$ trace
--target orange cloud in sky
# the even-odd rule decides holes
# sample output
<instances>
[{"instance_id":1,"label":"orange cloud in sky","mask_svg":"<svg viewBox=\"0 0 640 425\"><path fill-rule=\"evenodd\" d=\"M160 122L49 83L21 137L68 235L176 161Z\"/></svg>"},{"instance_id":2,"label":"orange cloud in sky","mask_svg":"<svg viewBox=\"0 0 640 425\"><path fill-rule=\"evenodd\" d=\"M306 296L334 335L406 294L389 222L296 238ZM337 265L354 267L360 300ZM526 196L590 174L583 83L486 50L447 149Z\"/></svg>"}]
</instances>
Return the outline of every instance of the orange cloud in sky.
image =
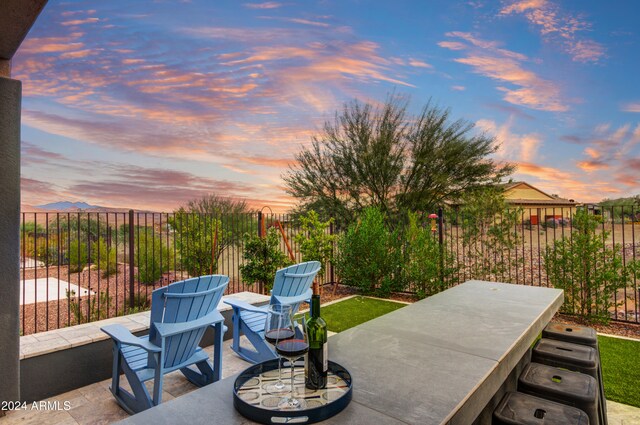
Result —
<instances>
[{"instance_id":1,"label":"orange cloud in sky","mask_svg":"<svg viewBox=\"0 0 640 425\"><path fill-rule=\"evenodd\" d=\"M500 13L502 14L521 13L531 9L538 9L546 4L547 0L519 0L521 1L516 1L503 8Z\"/></svg>"},{"instance_id":2,"label":"orange cloud in sky","mask_svg":"<svg viewBox=\"0 0 640 425\"><path fill-rule=\"evenodd\" d=\"M596 160L587 160L585 161L581 161L577 162L577 166L584 171L589 172L600 170L604 170L610 168L608 164L607 164L602 161Z\"/></svg>"},{"instance_id":3,"label":"orange cloud in sky","mask_svg":"<svg viewBox=\"0 0 640 425\"><path fill-rule=\"evenodd\" d=\"M61 25L66 26L75 26L84 24L89 23L95 23L100 21L100 19L98 18L86 18L84 19L71 20L67 21L61 22Z\"/></svg>"}]
</instances>

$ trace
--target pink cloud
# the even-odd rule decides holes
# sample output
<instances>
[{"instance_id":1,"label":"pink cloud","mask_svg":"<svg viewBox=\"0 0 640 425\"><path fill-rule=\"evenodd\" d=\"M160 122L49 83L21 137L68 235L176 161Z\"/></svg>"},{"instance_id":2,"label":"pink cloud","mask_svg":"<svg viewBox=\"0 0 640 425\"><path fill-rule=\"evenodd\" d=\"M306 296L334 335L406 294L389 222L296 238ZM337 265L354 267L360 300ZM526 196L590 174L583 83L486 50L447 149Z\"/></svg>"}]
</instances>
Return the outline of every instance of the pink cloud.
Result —
<instances>
[{"instance_id":1,"label":"pink cloud","mask_svg":"<svg viewBox=\"0 0 640 425\"><path fill-rule=\"evenodd\" d=\"M250 9L259 9L263 10L268 9L273 9L282 7L283 5L282 3L274 2L264 2L260 3L244 3L243 6Z\"/></svg>"},{"instance_id":2,"label":"pink cloud","mask_svg":"<svg viewBox=\"0 0 640 425\"><path fill-rule=\"evenodd\" d=\"M481 52L471 53L466 57L455 59L455 61L471 66L475 72L500 82L512 84L520 88L513 89L499 85L498 90L505 92L504 98L507 102L540 110L555 111L566 111L570 108L562 102L560 88L554 83L541 78L531 71L525 70L515 58Z\"/></svg>"},{"instance_id":3,"label":"pink cloud","mask_svg":"<svg viewBox=\"0 0 640 425\"><path fill-rule=\"evenodd\" d=\"M307 20L308 19L294 18L288 18L283 20L285 20L285 21L298 24L314 26L318 27L327 28L331 26L330 24L323 22Z\"/></svg>"},{"instance_id":4,"label":"pink cloud","mask_svg":"<svg viewBox=\"0 0 640 425\"><path fill-rule=\"evenodd\" d=\"M421 68L425 68L432 69L433 67L432 65L420 60L410 58L408 62L409 65L415 67Z\"/></svg>"},{"instance_id":5,"label":"pink cloud","mask_svg":"<svg viewBox=\"0 0 640 425\"><path fill-rule=\"evenodd\" d=\"M496 155L499 159L511 162L524 161L522 162L529 163L535 160L538 150L542 143L542 139L540 135L534 133L522 134L516 134L511 129L514 123L513 115L508 121L499 126L494 120L482 119L477 121L476 126L481 130L496 138L498 145L498 149Z\"/></svg>"},{"instance_id":6,"label":"pink cloud","mask_svg":"<svg viewBox=\"0 0 640 425\"><path fill-rule=\"evenodd\" d=\"M547 0L518 0L507 5L499 13L503 16L514 14L524 14L528 21L538 27L541 33L549 42L562 46L575 62L596 62L605 57L606 49L602 44L590 39L580 36L579 33L590 30L591 25L579 16L573 16L561 11L559 7Z\"/></svg>"},{"instance_id":7,"label":"pink cloud","mask_svg":"<svg viewBox=\"0 0 640 425\"><path fill-rule=\"evenodd\" d=\"M640 102L632 102L622 105L621 110L624 112L640 113Z\"/></svg>"}]
</instances>

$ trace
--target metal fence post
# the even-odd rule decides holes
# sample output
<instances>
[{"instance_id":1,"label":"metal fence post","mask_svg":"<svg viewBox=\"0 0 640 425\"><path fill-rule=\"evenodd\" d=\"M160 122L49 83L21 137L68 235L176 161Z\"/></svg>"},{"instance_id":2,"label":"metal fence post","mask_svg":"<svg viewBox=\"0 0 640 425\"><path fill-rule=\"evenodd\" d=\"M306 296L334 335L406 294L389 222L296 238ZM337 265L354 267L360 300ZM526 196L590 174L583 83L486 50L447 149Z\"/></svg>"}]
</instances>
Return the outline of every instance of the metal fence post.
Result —
<instances>
[{"instance_id":1,"label":"metal fence post","mask_svg":"<svg viewBox=\"0 0 640 425\"><path fill-rule=\"evenodd\" d=\"M134 251L134 210L130 209L129 212L129 293L129 306L131 310L135 307L134 286Z\"/></svg>"},{"instance_id":2,"label":"metal fence post","mask_svg":"<svg viewBox=\"0 0 640 425\"><path fill-rule=\"evenodd\" d=\"M258 216L257 214L258 222L258 235L259 237L263 237L264 236L262 233L263 215L261 211L258 211Z\"/></svg>"},{"instance_id":3,"label":"metal fence post","mask_svg":"<svg viewBox=\"0 0 640 425\"><path fill-rule=\"evenodd\" d=\"M439 273L440 281L444 284L444 250L443 219L443 208L439 207L437 215L438 215L438 231L439 253Z\"/></svg>"},{"instance_id":4,"label":"metal fence post","mask_svg":"<svg viewBox=\"0 0 640 425\"><path fill-rule=\"evenodd\" d=\"M332 262L331 260L329 264L330 268L330 275L331 283L335 286L337 286L335 280L334 262L335 250L335 242L332 242L331 256ZM329 230L331 236L335 235L334 234L334 224L333 219L330 223ZM335 294L335 289L334 292Z\"/></svg>"}]
</instances>

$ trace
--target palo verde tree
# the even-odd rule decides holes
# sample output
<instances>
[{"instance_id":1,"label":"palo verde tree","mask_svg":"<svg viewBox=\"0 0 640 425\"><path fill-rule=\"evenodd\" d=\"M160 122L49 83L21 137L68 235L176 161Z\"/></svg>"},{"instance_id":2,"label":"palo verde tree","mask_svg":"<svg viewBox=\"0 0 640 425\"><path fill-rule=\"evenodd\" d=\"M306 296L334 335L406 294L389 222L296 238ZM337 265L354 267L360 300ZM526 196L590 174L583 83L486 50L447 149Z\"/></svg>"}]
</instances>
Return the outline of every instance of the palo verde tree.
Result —
<instances>
[{"instance_id":1,"label":"palo verde tree","mask_svg":"<svg viewBox=\"0 0 640 425\"><path fill-rule=\"evenodd\" d=\"M448 200L456 200L469 190L496 183L513 172L513 165L496 163L490 156L499 148L494 138L474 132L474 124L462 119L452 120L450 110L440 108L428 102L417 116L407 114L407 102L400 96L393 95L380 107L357 101L345 104L341 113L337 113L333 122L326 122L323 131L312 139L311 146L302 148L295 156L296 162L283 176L288 193L301 201L298 207L300 211L317 210L322 217L335 217L339 224L352 223L360 210L373 205L389 218L406 217L405 211L429 211Z\"/></svg>"},{"instance_id":2,"label":"palo verde tree","mask_svg":"<svg viewBox=\"0 0 640 425\"><path fill-rule=\"evenodd\" d=\"M179 208L169 220L169 224L175 232L175 242L180 254L180 264L190 275L195 276L207 273L215 273L220 255L227 248L241 243L241 229L245 230L247 226L238 226L239 221L248 219L249 209L245 201L238 201L211 194L198 199L191 200L184 206ZM250 223L250 228L254 227Z\"/></svg>"}]
</instances>

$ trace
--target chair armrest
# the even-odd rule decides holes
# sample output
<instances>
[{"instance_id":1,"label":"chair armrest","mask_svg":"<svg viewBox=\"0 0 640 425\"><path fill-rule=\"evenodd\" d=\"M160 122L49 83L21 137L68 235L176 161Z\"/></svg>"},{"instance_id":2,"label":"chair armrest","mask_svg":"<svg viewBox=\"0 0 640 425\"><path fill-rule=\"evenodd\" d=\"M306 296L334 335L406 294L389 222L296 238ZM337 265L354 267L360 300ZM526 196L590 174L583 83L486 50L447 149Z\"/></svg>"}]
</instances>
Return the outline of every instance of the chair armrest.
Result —
<instances>
[{"instance_id":1,"label":"chair armrest","mask_svg":"<svg viewBox=\"0 0 640 425\"><path fill-rule=\"evenodd\" d=\"M216 310L199 319L192 321L176 323L165 323L157 322L153 324L155 327L159 335L163 338L187 332L201 328L210 326L218 322L224 321L224 317Z\"/></svg>"},{"instance_id":2,"label":"chair armrest","mask_svg":"<svg viewBox=\"0 0 640 425\"><path fill-rule=\"evenodd\" d=\"M149 352L160 352L161 348L145 339L141 339L132 334L128 329L121 325L117 324L108 325L101 328L102 331L107 334L114 340L121 344L140 347Z\"/></svg>"},{"instance_id":3,"label":"chair armrest","mask_svg":"<svg viewBox=\"0 0 640 425\"><path fill-rule=\"evenodd\" d=\"M293 304L302 302L306 302L310 299L313 294L311 287L306 292L301 295L292 297L275 295L274 298L281 304Z\"/></svg>"},{"instance_id":4,"label":"chair armrest","mask_svg":"<svg viewBox=\"0 0 640 425\"><path fill-rule=\"evenodd\" d=\"M265 314L269 313L262 307L258 307L243 301L239 300L229 299L222 301L231 306L235 309L238 309Z\"/></svg>"}]
</instances>

